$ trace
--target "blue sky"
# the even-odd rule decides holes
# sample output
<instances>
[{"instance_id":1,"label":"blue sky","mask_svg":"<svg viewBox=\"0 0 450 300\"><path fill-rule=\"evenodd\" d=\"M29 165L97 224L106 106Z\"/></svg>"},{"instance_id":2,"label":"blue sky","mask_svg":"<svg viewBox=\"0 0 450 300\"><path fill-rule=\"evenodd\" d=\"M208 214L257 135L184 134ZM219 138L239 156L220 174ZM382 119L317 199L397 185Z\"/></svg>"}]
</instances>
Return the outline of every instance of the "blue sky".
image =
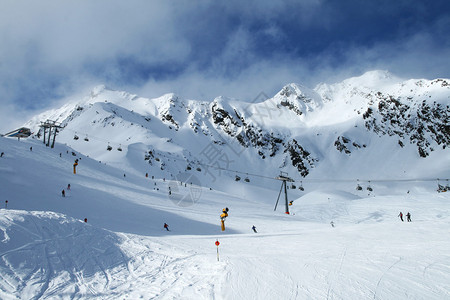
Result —
<instances>
[{"instance_id":1,"label":"blue sky","mask_svg":"<svg viewBox=\"0 0 450 300\"><path fill-rule=\"evenodd\" d=\"M0 132L10 131L38 112L61 105L66 97L86 91L98 84L105 84L113 89L124 90L146 97L156 97L169 92L174 92L185 98L209 100L222 95L249 101L263 92L271 96L288 83L297 82L313 88L319 82L334 82L375 69L388 70L399 77L410 78L450 78L450 2L445 0L423 1L406 0L384 1L341 0L337 1L308 0L302 1L234 1L134 1L97 0L87 1L26 1L0 0Z\"/></svg>"}]
</instances>

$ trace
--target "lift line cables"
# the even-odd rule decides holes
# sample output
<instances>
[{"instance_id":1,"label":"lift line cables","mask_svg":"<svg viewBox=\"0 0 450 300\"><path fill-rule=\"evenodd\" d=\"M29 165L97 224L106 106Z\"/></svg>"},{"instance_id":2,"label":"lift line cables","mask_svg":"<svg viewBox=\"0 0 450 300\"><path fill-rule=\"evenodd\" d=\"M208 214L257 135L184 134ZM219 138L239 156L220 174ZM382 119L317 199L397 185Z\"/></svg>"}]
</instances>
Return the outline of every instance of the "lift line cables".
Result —
<instances>
[{"instance_id":1,"label":"lift line cables","mask_svg":"<svg viewBox=\"0 0 450 300\"><path fill-rule=\"evenodd\" d=\"M300 183L327 183L331 182L340 183L353 183L357 182L362 183L377 183L400 182L431 182L436 180L441 181L450 180L445 178L424 178L390 179L343 179L321 178L293 178L294 182ZM236 174L242 174L244 178L251 177L262 178L272 180L278 180L274 177L240 171L209 164L198 161L194 163L205 168L212 168L216 170L225 171ZM187 159L161 153L157 155L166 158L185 162L190 163ZM92 139L107 143L113 144L116 148L121 147L121 143L111 143L107 140L95 136L89 135L89 139ZM64 130L70 131L76 134L83 134L83 133L66 128Z\"/></svg>"}]
</instances>

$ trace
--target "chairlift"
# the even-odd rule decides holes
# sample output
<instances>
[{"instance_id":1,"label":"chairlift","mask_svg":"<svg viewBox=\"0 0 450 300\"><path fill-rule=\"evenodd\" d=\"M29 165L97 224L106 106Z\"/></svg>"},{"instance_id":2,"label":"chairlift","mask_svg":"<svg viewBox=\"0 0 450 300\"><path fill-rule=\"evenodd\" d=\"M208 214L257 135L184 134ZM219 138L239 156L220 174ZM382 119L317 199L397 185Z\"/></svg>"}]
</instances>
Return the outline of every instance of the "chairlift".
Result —
<instances>
[{"instance_id":1,"label":"chairlift","mask_svg":"<svg viewBox=\"0 0 450 300\"><path fill-rule=\"evenodd\" d=\"M107 150L110 151L112 150L112 148L109 144L108 142Z\"/></svg>"},{"instance_id":2,"label":"chairlift","mask_svg":"<svg viewBox=\"0 0 450 300\"><path fill-rule=\"evenodd\" d=\"M195 169L199 172L201 172L201 168L199 167L198 167Z\"/></svg>"},{"instance_id":3,"label":"chairlift","mask_svg":"<svg viewBox=\"0 0 450 300\"><path fill-rule=\"evenodd\" d=\"M122 151L121 145L121 143L117 149L118 151Z\"/></svg>"},{"instance_id":4,"label":"chairlift","mask_svg":"<svg viewBox=\"0 0 450 300\"><path fill-rule=\"evenodd\" d=\"M235 181L240 181L241 178L237 175L235 177Z\"/></svg>"},{"instance_id":5,"label":"chairlift","mask_svg":"<svg viewBox=\"0 0 450 300\"><path fill-rule=\"evenodd\" d=\"M161 160L159 158L155 158L155 160L159 162Z\"/></svg>"},{"instance_id":6,"label":"chairlift","mask_svg":"<svg viewBox=\"0 0 450 300\"><path fill-rule=\"evenodd\" d=\"M291 189L296 189L296 185L292 184L291 185Z\"/></svg>"},{"instance_id":7,"label":"chairlift","mask_svg":"<svg viewBox=\"0 0 450 300\"><path fill-rule=\"evenodd\" d=\"M247 176L244 180L246 182L250 182L250 180Z\"/></svg>"},{"instance_id":8,"label":"chairlift","mask_svg":"<svg viewBox=\"0 0 450 300\"><path fill-rule=\"evenodd\" d=\"M439 179L437 179L437 181L438 187L437 192L441 193L442 192L447 192L449 189L448 183L447 186L442 185L439 183Z\"/></svg>"},{"instance_id":9,"label":"chairlift","mask_svg":"<svg viewBox=\"0 0 450 300\"><path fill-rule=\"evenodd\" d=\"M369 180L369 184L367 188L368 191L371 192L373 191L372 187L370 186L370 182Z\"/></svg>"},{"instance_id":10,"label":"chairlift","mask_svg":"<svg viewBox=\"0 0 450 300\"><path fill-rule=\"evenodd\" d=\"M192 169L191 166L188 165L186 168L186 170L191 170Z\"/></svg>"},{"instance_id":11,"label":"chairlift","mask_svg":"<svg viewBox=\"0 0 450 300\"><path fill-rule=\"evenodd\" d=\"M75 134L73 139L76 140L78 140L80 138Z\"/></svg>"},{"instance_id":12,"label":"chairlift","mask_svg":"<svg viewBox=\"0 0 450 300\"><path fill-rule=\"evenodd\" d=\"M364 188L361 187L359 183L359 179L357 179L357 185L356 190L358 191L360 191Z\"/></svg>"},{"instance_id":13,"label":"chairlift","mask_svg":"<svg viewBox=\"0 0 450 300\"><path fill-rule=\"evenodd\" d=\"M302 185L302 181L301 180L300 185L298 188L299 190L304 191L304 189Z\"/></svg>"},{"instance_id":14,"label":"chairlift","mask_svg":"<svg viewBox=\"0 0 450 300\"><path fill-rule=\"evenodd\" d=\"M87 135L84 139L84 141L87 141L88 143L89 140Z\"/></svg>"}]
</instances>

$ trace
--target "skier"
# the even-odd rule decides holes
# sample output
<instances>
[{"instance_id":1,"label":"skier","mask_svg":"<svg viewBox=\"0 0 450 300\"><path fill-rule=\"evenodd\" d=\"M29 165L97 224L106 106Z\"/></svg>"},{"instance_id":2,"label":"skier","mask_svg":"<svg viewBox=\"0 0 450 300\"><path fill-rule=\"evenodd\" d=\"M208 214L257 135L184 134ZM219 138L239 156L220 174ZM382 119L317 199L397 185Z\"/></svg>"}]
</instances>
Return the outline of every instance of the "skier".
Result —
<instances>
[{"instance_id":1,"label":"skier","mask_svg":"<svg viewBox=\"0 0 450 300\"><path fill-rule=\"evenodd\" d=\"M334 222L332 220L330 223L332 227L335 227Z\"/></svg>"},{"instance_id":2,"label":"skier","mask_svg":"<svg viewBox=\"0 0 450 300\"><path fill-rule=\"evenodd\" d=\"M85 217L84 222L87 223L87 218L86 219Z\"/></svg>"},{"instance_id":3,"label":"skier","mask_svg":"<svg viewBox=\"0 0 450 300\"><path fill-rule=\"evenodd\" d=\"M403 219L403 215L401 211L398 216L399 216L402 222L405 221Z\"/></svg>"},{"instance_id":4,"label":"skier","mask_svg":"<svg viewBox=\"0 0 450 300\"><path fill-rule=\"evenodd\" d=\"M32 147L30 147L30 151L32 151Z\"/></svg>"},{"instance_id":5,"label":"skier","mask_svg":"<svg viewBox=\"0 0 450 300\"><path fill-rule=\"evenodd\" d=\"M169 228L168 224L166 223L164 223L164 228L168 231L170 231Z\"/></svg>"},{"instance_id":6,"label":"skier","mask_svg":"<svg viewBox=\"0 0 450 300\"><path fill-rule=\"evenodd\" d=\"M71 186L72 185L68 184L67 189L70 190Z\"/></svg>"},{"instance_id":7,"label":"skier","mask_svg":"<svg viewBox=\"0 0 450 300\"><path fill-rule=\"evenodd\" d=\"M63 188L62 193L62 197L65 197L65 190Z\"/></svg>"},{"instance_id":8,"label":"skier","mask_svg":"<svg viewBox=\"0 0 450 300\"><path fill-rule=\"evenodd\" d=\"M257 233L256 228L253 224L252 230L255 232L253 233Z\"/></svg>"},{"instance_id":9,"label":"skier","mask_svg":"<svg viewBox=\"0 0 450 300\"><path fill-rule=\"evenodd\" d=\"M407 222L411 222L411 216L409 212L406 214L407 220Z\"/></svg>"},{"instance_id":10,"label":"skier","mask_svg":"<svg viewBox=\"0 0 450 300\"><path fill-rule=\"evenodd\" d=\"M1 152L0 157L3 157L4 153L5 152Z\"/></svg>"}]
</instances>

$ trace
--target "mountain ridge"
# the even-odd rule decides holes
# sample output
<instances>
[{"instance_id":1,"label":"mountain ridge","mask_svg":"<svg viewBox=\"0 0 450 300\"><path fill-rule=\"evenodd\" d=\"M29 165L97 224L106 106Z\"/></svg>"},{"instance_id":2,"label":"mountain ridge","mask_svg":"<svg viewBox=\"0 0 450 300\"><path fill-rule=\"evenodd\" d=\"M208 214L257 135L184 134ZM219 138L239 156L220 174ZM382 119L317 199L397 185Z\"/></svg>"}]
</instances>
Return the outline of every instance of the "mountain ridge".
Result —
<instances>
[{"instance_id":1,"label":"mountain ridge","mask_svg":"<svg viewBox=\"0 0 450 300\"><path fill-rule=\"evenodd\" d=\"M56 139L95 159L117 163L118 154L104 150L110 144L125 150L120 154L125 161L127 155L142 155L143 162L159 167L160 176L170 177L185 171L189 167L202 170L203 175L212 177L210 173L211 168L222 176L225 171L229 179L235 178L232 170L275 174L282 170L305 178L314 172L316 177L329 174L329 158L337 156L341 170L345 173L346 165L365 158L368 163L367 169L379 168L378 152L380 142L389 144L385 156L399 151L399 157L406 156L419 159L449 160L448 151L444 152L450 143L449 113L450 87L448 79L421 80L402 80L385 71L372 71L331 85L321 84L312 89L293 83L286 85L271 98L265 96L252 102L243 102L224 97L217 97L211 101L187 100L171 92L154 99L148 99L128 92L112 90L103 85L95 87L88 96L37 116L25 124L40 136L39 121L50 119L60 122L63 128ZM91 144L72 140L77 134L89 139ZM159 161L149 153L160 153ZM397 177L407 170L394 171ZM176 164L162 155L178 160ZM128 148L132 149L141 153L128 153Z\"/></svg>"}]
</instances>

